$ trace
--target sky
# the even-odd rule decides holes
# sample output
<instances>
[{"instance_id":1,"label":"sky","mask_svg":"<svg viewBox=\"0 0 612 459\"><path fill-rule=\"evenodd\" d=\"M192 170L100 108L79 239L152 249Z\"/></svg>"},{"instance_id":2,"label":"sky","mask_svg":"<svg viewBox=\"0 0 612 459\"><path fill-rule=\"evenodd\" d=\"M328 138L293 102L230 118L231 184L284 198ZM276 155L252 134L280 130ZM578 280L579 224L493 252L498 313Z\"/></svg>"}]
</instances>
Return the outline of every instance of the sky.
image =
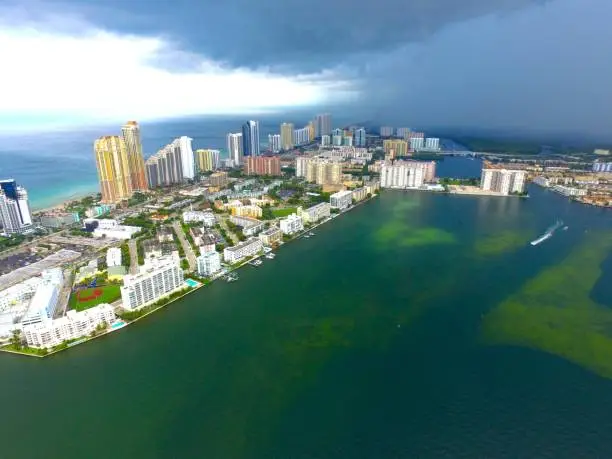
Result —
<instances>
[{"instance_id":1,"label":"sky","mask_svg":"<svg viewBox=\"0 0 612 459\"><path fill-rule=\"evenodd\" d=\"M576 133L612 138L612 60L610 56L612 4L609 0L313 0L222 0L0 0L0 62L12 63L0 72L0 129L29 129L52 124L89 124L130 119L148 120L205 114L253 114L277 112L296 107L348 112L359 120L378 120L381 124L517 131Z\"/></svg>"}]
</instances>

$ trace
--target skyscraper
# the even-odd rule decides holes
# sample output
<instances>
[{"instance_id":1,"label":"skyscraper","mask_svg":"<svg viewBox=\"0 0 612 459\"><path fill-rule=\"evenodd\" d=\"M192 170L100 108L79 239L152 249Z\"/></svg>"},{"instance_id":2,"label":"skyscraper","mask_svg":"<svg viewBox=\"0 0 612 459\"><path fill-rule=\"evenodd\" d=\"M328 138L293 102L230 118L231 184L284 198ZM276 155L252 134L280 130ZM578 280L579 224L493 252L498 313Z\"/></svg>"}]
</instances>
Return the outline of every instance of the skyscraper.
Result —
<instances>
[{"instance_id":1,"label":"skyscraper","mask_svg":"<svg viewBox=\"0 0 612 459\"><path fill-rule=\"evenodd\" d=\"M291 123L282 123L280 126L281 145L281 149L286 150L293 148L294 144L293 138L294 132L294 125Z\"/></svg>"},{"instance_id":2,"label":"skyscraper","mask_svg":"<svg viewBox=\"0 0 612 459\"><path fill-rule=\"evenodd\" d=\"M122 128L122 135L126 150L127 150L128 162L129 163L128 170L132 188L134 191L139 190L147 190L148 186L146 178L144 159L142 149L139 126L136 121L128 121Z\"/></svg>"},{"instance_id":3,"label":"skyscraper","mask_svg":"<svg viewBox=\"0 0 612 459\"><path fill-rule=\"evenodd\" d=\"M250 120L245 123L242 127L242 134L243 152L244 156L259 156L260 152L259 126L257 121Z\"/></svg>"},{"instance_id":4,"label":"skyscraper","mask_svg":"<svg viewBox=\"0 0 612 459\"><path fill-rule=\"evenodd\" d=\"M363 128L359 128L354 131L354 142L353 142L355 147L366 147L366 130Z\"/></svg>"},{"instance_id":5,"label":"skyscraper","mask_svg":"<svg viewBox=\"0 0 612 459\"><path fill-rule=\"evenodd\" d=\"M122 200L131 197L133 191L130 173L128 154L124 140L118 136L104 136L96 140L94 144L94 151L95 155L101 194L103 203L116 203Z\"/></svg>"},{"instance_id":6,"label":"skyscraper","mask_svg":"<svg viewBox=\"0 0 612 459\"><path fill-rule=\"evenodd\" d=\"M331 114L328 113L316 115L314 122L315 128L315 137L320 138L324 135L331 135L332 127Z\"/></svg>"},{"instance_id":7,"label":"skyscraper","mask_svg":"<svg viewBox=\"0 0 612 459\"><path fill-rule=\"evenodd\" d=\"M195 177L195 167L194 154L192 148L192 139L186 136L182 136L174 141L175 144L177 144L180 151L181 158L182 174L184 180L193 180Z\"/></svg>"},{"instance_id":8,"label":"skyscraper","mask_svg":"<svg viewBox=\"0 0 612 459\"><path fill-rule=\"evenodd\" d=\"M269 150L274 153L278 153L281 149L281 138L280 134L275 134L273 135L271 134L268 136Z\"/></svg>"},{"instance_id":9,"label":"skyscraper","mask_svg":"<svg viewBox=\"0 0 612 459\"><path fill-rule=\"evenodd\" d=\"M213 171L219 168L220 158L220 151L212 149L198 149L195 153L196 163L196 167L199 172Z\"/></svg>"},{"instance_id":10,"label":"skyscraper","mask_svg":"<svg viewBox=\"0 0 612 459\"><path fill-rule=\"evenodd\" d=\"M227 146L229 157L233 162L234 166L238 166L242 164L244 155L243 148L242 133L229 133L227 136Z\"/></svg>"},{"instance_id":11,"label":"skyscraper","mask_svg":"<svg viewBox=\"0 0 612 459\"><path fill-rule=\"evenodd\" d=\"M17 185L14 179L0 180L0 222L2 225L2 231L7 234L17 234L27 232L32 229L32 218L26 190L22 187Z\"/></svg>"}]
</instances>

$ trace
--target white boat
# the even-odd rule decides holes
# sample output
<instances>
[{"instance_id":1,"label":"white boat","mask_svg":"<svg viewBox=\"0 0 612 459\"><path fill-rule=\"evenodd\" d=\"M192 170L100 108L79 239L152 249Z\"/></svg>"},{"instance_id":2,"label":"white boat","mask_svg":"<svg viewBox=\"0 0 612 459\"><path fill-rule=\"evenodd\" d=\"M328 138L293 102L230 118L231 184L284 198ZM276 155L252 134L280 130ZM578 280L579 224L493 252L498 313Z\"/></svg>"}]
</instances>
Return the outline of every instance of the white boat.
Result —
<instances>
[{"instance_id":1,"label":"white boat","mask_svg":"<svg viewBox=\"0 0 612 459\"><path fill-rule=\"evenodd\" d=\"M264 256L268 259L273 259L275 258L275 254L270 252L271 253L268 253Z\"/></svg>"},{"instance_id":2,"label":"white boat","mask_svg":"<svg viewBox=\"0 0 612 459\"><path fill-rule=\"evenodd\" d=\"M263 262L260 260L259 259L255 259L248 262L251 265L256 267L261 265Z\"/></svg>"}]
</instances>

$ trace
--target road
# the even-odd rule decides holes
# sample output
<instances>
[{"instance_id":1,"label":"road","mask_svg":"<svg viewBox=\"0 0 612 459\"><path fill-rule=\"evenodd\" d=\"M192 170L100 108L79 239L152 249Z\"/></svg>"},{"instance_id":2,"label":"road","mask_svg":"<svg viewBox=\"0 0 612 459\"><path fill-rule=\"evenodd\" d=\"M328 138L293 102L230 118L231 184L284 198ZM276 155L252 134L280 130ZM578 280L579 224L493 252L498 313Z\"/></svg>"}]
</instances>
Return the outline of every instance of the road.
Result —
<instances>
[{"instance_id":1,"label":"road","mask_svg":"<svg viewBox=\"0 0 612 459\"><path fill-rule=\"evenodd\" d=\"M130 255L130 274L137 274L139 265L138 264L137 240L133 239L128 240L128 244Z\"/></svg>"},{"instance_id":2,"label":"road","mask_svg":"<svg viewBox=\"0 0 612 459\"><path fill-rule=\"evenodd\" d=\"M72 289L73 280L73 274L72 269L65 269L63 273L64 275L64 281L58 300L57 306L54 314L54 318L58 318L62 317L66 314L69 300Z\"/></svg>"},{"instance_id":3,"label":"road","mask_svg":"<svg viewBox=\"0 0 612 459\"><path fill-rule=\"evenodd\" d=\"M190 271L197 271L197 266L196 257L190 244L187 240L184 233L179 221L174 221L172 226L183 248L185 254L187 258L189 265Z\"/></svg>"},{"instance_id":4,"label":"road","mask_svg":"<svg viewBox=\"0 0 612 459\"><path fill-rule=\"evenodd\" d=\"M220 225L231 239L234 245L239 243L240 241L238 237L231 231L227 225L225 216L220 217L222 218L218 218L218 221Z\"/></svg>"}]
</instances>

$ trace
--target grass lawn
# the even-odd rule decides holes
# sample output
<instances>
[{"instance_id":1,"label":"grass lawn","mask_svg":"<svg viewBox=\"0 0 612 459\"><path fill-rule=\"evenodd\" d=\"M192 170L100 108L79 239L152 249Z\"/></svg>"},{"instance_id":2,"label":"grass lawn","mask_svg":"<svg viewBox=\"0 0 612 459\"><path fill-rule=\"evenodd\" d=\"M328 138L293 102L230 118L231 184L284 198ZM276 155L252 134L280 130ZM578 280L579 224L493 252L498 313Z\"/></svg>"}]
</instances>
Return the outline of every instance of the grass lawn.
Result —
<instances>
[{"instance_id":1,"label":"grass lawn","mask_svg":"<svg viewBox=\"0 0 612 459\"><path fill-rule=\"evenodd\" d=\"M112 303L121 297L120 286L116 285L110 285L106 286L92 288L83 289L71 294L69 302L69 308L78 311L82 311L103 303Z\"/></svg>"},{"instance_id":2,"label":"grass lawn","mask_svg":"<svg viewBox=\"0 0 612 459\"><path fill-rule=\"evenodd\" d=\"M285 217L293 213L296 213L297 209L296 207L290 207L288 208L276 209L272 209L272 213L275 218L281 217Z\"/></svg>"}]
</instances>

